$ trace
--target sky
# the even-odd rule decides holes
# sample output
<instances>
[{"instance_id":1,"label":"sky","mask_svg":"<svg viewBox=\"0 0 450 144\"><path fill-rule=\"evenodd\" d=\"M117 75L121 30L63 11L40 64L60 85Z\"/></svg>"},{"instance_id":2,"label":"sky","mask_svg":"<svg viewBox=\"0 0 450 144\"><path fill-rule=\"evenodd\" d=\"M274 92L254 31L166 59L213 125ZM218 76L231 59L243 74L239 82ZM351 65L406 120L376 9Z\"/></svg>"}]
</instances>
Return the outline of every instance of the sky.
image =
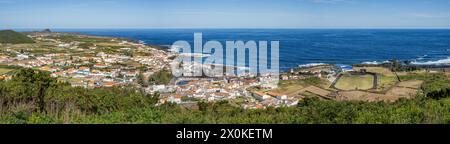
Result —
<instances>
[{"instance_id":1,"label":"sky","mask_svg":"<svg viewBox=\"0 0 450 144\"><path fill-rule=\"evenodd\" d=\"M0 28L450 28L450 0L0 0Z\"/></svg>"}]
</instances>

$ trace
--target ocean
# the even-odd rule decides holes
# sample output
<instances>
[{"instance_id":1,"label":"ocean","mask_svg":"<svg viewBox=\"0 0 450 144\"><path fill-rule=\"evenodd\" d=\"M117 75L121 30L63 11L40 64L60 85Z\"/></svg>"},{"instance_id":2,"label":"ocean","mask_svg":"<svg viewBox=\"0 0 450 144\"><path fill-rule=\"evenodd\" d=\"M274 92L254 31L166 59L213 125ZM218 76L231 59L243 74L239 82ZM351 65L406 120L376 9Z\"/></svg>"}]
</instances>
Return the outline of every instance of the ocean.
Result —
<instances>
[{"instance_id":1,"label":"ocean","mask_svg":"<svg viewBox=\"0 0 450 144\"><path fill-rule=\"evenodd\" d=\"M284 70L302 65L319 63L334 64L351 64L366 63L371 64L382 63L388 60L394 59L411 61L415 64L430 65L450 65L450 29L55 29L56 32L74 32L91 35L103 36L122 37L137 40L141 40L148 44L157 45L172 45L175 41L184 40L192 43L194 38L194 33L200 32L203 33L203 41L216 40L225 45L225 41L232 40L234 41L239 40L247 41L251 40L260 41L280 41L280 68Z\"/></svg>"}]
</instances>

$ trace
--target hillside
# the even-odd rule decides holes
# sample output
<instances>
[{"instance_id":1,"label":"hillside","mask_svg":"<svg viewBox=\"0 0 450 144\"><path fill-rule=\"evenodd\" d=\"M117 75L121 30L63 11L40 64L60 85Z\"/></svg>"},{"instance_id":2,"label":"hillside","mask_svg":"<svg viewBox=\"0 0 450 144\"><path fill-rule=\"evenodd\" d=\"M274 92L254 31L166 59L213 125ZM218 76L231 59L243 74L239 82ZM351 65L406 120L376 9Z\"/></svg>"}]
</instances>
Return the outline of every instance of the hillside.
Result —
<instances>
[{"instance_id":1,"label":"hillside","mask_svg":"<svg viewBox=\"0 0 450 144\"><path fill-rule=\"evenodd\" d=\"M16 32L11 30L4 30L0 31L0 43L9 43L13 44L30 43L34 43L34 41L32 39L21 33Z\"/></svg>"}]
</instances>

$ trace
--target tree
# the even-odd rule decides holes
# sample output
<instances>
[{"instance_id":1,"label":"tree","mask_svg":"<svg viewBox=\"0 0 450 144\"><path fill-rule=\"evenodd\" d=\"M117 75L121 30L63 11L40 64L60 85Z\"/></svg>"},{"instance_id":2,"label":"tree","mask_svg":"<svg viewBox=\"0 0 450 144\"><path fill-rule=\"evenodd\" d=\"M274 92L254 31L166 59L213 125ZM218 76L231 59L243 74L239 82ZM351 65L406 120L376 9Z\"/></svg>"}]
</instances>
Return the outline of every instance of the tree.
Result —
<instances>
[{"instance_id":1,"label":"tree","mask_svg":"<svg viewBox=\"0 0 450 144\"><path fill-rule=\"evenodd\" d=\"M45 105L46 105L45 101L45 97L47 89L53 84L56 83L56 79L52 78L50 75L50 73L40 71L35 74L36 79L35 80L35 84L37 85L38 89L38 96L37 94L38 102L38 106L40 111L43 112L45 111Z\"/></svg>"},{"instance_id":2,"label":"tree","mask_svg":"<svg viewBox=\"0 0 450 144\"><path fill-rule=\"evenodd\" d=\"M145 77L143 73L142 72L138 75L138 79L137 79L139 84L144 87L147 87L148 85L148 83L145 79Z\"/></svg>"},{"instance_id":3,"label":"tree","mask_svg":"<svg viewBox=\"0 0 450 144\"><path fill-rule=\"evenodd\" d=\"M450 97L450 88L446 88L444 89L433 91L428 93L427 96L433 99L437 99L438 100L444 98Z\"/></svg>"},{"instance_id":4,"label":"tree","mask_svg":"<svg viewBox=\"0 0 450 144\"><path fill-rule=\"evenodd\" d=\"M56 83L56 79L51 77L49 72L39 71L31 69L19 69L15 74L11 80L11 81L6 84L9 97L6 101L13 102L24 102L28 103L29 102L36 103L39 111L44 112L45 110L45 97L47 89L52 85Z\"/></svg>"},{"instance_id":5,"label":"tree","mask_svg":"<svg viewBox=\"0 0 450 144\"><path fill-rule=\"evenodd\" d=\"M171 80L173 77L171 73L167 70L162 70L158 72L153 75L149 78L149 83L152 84L160 85L165 84L169 84Z\"/></svg>"}]
</instances>

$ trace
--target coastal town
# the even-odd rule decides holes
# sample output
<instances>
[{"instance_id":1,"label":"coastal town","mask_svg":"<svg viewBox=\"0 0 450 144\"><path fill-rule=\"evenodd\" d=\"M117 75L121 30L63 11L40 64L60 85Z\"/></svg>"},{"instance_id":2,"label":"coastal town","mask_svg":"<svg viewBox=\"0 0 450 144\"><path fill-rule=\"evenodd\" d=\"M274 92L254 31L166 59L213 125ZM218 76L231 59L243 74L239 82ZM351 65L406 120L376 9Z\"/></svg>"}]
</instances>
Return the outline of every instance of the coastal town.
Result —
<instances>
[{"instance_id":1,"label":"coastal town","mask_svg":"<svg viewBox=\"0 0 450 144\"><path fill-rule=\"evenodd\" d=\"M149 75L162 69L165 68L165 64L169 61L165 52L148 47L141 43L135 43L124 40L103 38L99 37L91 37L78 35L49 33L36 33L28 36L35 40L36 44L9 45L5 45L6 49L2 49L2 55L0 58L0 62L9 66L14 66L28 68L33 68L51 72L51 76L61 78L62 81L69 82L72 86L89 88L102 87L110 87L128 85L135 81L137 76L142 73ZM77 41L77 39L88 41L97 41L94 43Z\"/></svg>"},{"instance_id":2,"label":"coastal town","mask_svg":"<svg viewBox=\"0 0 450 144\"><path fill-rule=\"evenodd\" d=\"M218 78L183 77L175 78L170 75L170 65L178 54L157 46L147 45L141 41L134 41L122 38L101 37L67 33L55 33L49 30L41 32L29 32L25 34L36 42L31 44L2 44L0 54L1 72L0 80L9 80L12 75L11 71L15 68L30 68L50 72L52 77L58 78L60 82L66 82L75 87L89 88L132 87L151 95L157 95L159 99L158 105L169 103L174 103L182 105L194 105L200 101L210 102L227 101L234 106L249 109L262 109L270 107L298 106L305 97L317 97L321 99L343 101L349 100L368 101L374 102L379 101L392 102L402 98L410 99L420 92L419 88L423 82L419 80L410 80L404 81L400 80L398 75L408 75L407 72L397 73L385 67L377 66L355 66L339 64L335 65L324 64L300 66L284 73L279 76L279 84L273 85L267 84L267 79L271 79L271 75L251 76L225 76ZM168 78L160 80L163 76ZM439 72L437 71L425 71L429 72Z\"/></svg>"},{"instance_id":3,"label":"coastal town","mask_svg":"<svg viewBox=\"0 0 450 144\"><path fill-rule=\"evenodd\" d=\"M169 103L175 103L180 104L201 101L206 101L210 102L228 100L232 100L239 101L239 105L247 108L256 107L262 107L259 103L247 89L256 86L260 84L257 78L235 77L225 77L221 79L200 79L182 80L182 78L173 78L171 75L168 82L150 82L153 76L158 73L165 72L170 74L170 64L177 53L172 53L166 50L146 45L142 42L138 42L120 38L114 38L91 36L77 34L63 33L54 33L49 30L41 32L34 32L26 33L28 37L32 38L35 42L30 44L2 44L1 47L5 47L1 50L0 63L5 66L2 70L0 79L5 80L9 80L12 76L11 71L15 68L31 68L50 72L52 77L58 78L59 81L70 83L73 87L94 88L123 87L132 87L140 89L149 94L153 95L157 93L160 97L160 104ZM278 105L282 102L275 99L269 102L266 106Z\"/></svg>"}]
</instances>

